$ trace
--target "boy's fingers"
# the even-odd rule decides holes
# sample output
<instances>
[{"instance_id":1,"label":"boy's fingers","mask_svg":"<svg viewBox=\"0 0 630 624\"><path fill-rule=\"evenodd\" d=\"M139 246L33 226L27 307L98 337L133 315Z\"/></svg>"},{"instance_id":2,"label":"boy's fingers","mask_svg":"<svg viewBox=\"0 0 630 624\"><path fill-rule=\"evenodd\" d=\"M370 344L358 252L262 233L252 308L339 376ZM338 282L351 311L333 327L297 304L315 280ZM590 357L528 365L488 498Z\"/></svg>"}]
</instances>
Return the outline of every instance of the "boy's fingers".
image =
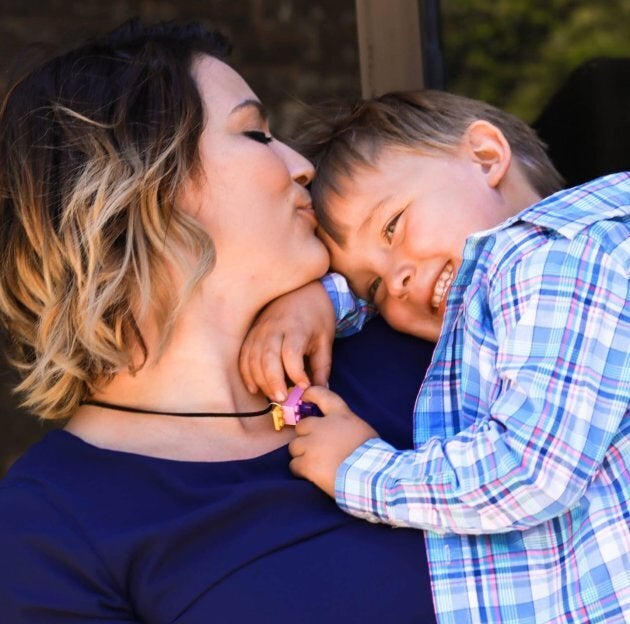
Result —
<instances>
[{"instance_id":1,"label":"boy's fingers","mask_svg":"<svg viewBox=\"0 0 630 624\"><path fill-rule=\"evenodd\" d=\"M287 391L284 368L282 358L282 341L275 339L271 342L267 343L256 360L256 377L259 381L259 385L263 389L267 396L276 401L284 401L287 396Z\"/></svg>"},{"instance_id":2,"label":"boy's fingers","mask_svg":"<svg viewBox=\"0 0 630 624\"><path fill-rule=\"evenodd\" d=\"M315 346L315 348L309 359L310 368L313 380L313 384L321 386L327 386L332 366L332 342L326 339L320 339Z\"/></svg>"},{"instance_id":3,"label":"boy's fingers","mask_svg":"<svg viewBox=\"0 0 630 624\"><path fill-rule=\"evenodd\" d=\"M247 339L243 344L239 356L239 369L243 380L249 392L253 394L257 391L258 387L253 377L250 365L250 360L251 356L250 349Z\"/></svg>"},{"instance_id":4,"label":"boy's fingers","mask_svg":"<svg viewBox=\"0 0 630 624\"><path fill-rule=\"evenodd\" d=\"M260 368L259 363L260 343L256 337L256 332L254 328L247 336L241 347L239 358L239 366L244 379L249 383L257 385L259 376L257 372Z\"/></svg>"},{"instance_id":5,"label":"boy's fingers","mask_svg":"<svg viewBox=\"0 0 630 624\"><path fill-rule=\"evenodd\" d=\"M247 349L241 349L242 357L246 357L246 363L247 373L254 384L264 392L267 396L272 397L274 390L281 391L284 384L284 380L282 372L278 373L273 373L273 356L269 354L277 353L276 358L275 367L282 369L280 361L281 336L277 335L272 335L265 338L255 339L248 339ZM269 381L280 377L279 388L274 388L270 385Z\"/></svg>"},{"instance_id":6,"label":"boy's fingers","mask_svg":"<svg viewBox=\"0 0 630 624\"><path fill-rule=\"evenodd\" d=\"M303 462L300 456L295 456L289 463L289 468L293 475L300 478L304 478L304 474L302 470L302 466Z\"/></svg>"},{"instance_id":7,"label":"boy's fingers","mask_svg":"<svg viewBox=\"0 0 630 624\"><path fill-rule=\"evenodd\" d=\"M282 347L282 359L286 373L293 383L302 387L308 387L310 384L310 380L306 372L304 362L305 350L303 341L298 341L294 339L285 338Z\"/></svg>"},{"instance_id":8,"label":"boy's fingers","mask_svg":"<svg viewBox=\"0 0 630 624\"><path fill-rule=\"evenodd\" d=\"M325 415L330 412L337 412L349 409L347 405L339 395L324 387L320 386L311 386L303 393L302 400L315 403Z\"/></svg>"},{"instance_id":9,"label":"boy's fingers","mask_svg":"<svg viewBox=\"0 0 630 624\"><path fill-rule=\"evenodd\" d=\"M293 440L298 440L307 436L316 428L317 421L321 420L316 417L307 417L299 420L295 427L295 432L297 437Z\"/></svg>"},{"instance_id":10,"label":"boy's fingers","mask_svg":"<svg viewBox=\"0 0 630 624\"><path fill-rule=\"evenodd\" d=\"M256 392L256 385L250 373L247 361L247 359L241 356L239 358L239 371L246 387L248 391L252 394Z\"/></svg>"},{"instance_id":11,"label":"boy's fingers","mask_svg":"<svg viewBox=\"0 0 630 624\"><path fill-rule=\"evenodd\" d=\"M288 448L290 455L294 458L301 457L305 451L303 441L300 437L296 437L289 443Z\"/></svg>"}]
</instances>

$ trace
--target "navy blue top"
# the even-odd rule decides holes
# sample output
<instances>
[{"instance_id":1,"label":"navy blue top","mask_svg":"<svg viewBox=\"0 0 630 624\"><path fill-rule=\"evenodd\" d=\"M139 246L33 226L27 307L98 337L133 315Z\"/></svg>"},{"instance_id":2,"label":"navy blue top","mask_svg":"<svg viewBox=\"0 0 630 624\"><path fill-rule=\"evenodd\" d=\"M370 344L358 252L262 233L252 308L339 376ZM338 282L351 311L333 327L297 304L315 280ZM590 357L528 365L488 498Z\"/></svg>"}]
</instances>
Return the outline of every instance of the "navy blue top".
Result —
<instances>
[{"instance_id":1,"label":"navy blue top","mask_svg":"<svg viewBox=\"0 0 630 624\"><path fill-rule=\"evenodd\" d=\"M64 431L53 431L24 455L0 483L0 621L10 623L130 622L231 623L432 622L433 614L422 532L366 523L341 512L333 501L307 482L294 478L288 470L289 454L286 446L254 459L225 462L191 462L160 459L97 448ZM412 408L418 382L430 356L430 345L392 332L379 321L371 322L361 336L345 339L337 347L331 385L387 439L399 447L411 447Z\"/></svg>"}]
</instances>

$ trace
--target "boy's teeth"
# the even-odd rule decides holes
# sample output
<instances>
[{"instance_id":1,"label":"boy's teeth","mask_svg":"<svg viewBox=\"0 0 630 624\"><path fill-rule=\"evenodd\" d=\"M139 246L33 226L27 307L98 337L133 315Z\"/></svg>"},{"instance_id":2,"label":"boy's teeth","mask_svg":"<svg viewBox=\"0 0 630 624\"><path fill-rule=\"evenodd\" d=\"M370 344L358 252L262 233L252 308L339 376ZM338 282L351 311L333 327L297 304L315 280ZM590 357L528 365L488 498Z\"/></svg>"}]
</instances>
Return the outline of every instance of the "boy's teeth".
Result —
<instances>
[{"instance_id":1,"label":"boy's teeth","mask_svg":"<svg viewBox=\"0 0 630 624\"><path fill-rule=\"evenodd\" d=\"M438 278L432 297L431 302L432 307L435 309L439 307L453 280L453 266L449 263L445 268Z\"/></svg>"}]
</instances>

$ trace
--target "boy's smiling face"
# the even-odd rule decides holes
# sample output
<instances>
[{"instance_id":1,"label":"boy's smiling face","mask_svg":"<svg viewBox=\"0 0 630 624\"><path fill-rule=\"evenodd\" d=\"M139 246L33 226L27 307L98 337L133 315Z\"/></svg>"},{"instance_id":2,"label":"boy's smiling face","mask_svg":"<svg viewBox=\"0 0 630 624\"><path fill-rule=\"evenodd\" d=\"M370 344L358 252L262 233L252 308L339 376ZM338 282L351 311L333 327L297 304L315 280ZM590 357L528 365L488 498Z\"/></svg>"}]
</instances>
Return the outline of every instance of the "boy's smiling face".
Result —
<instances>
[{"instance_id":1,"label":"boy's smiling face","mask_svg":"<svg viewBox=\"0 0 630 624\"><path fill-rule=\"evenodd\" d=\"M383 147L374 166L359 166L347 178L340 180L339 193L327 192L324 210L346 238L339 244L326 233L320 233L331 254L331 268L346 276L353 291L361 297L375 302L386 321L396 329L431 340L437 340L441 329L448 289L460 266L466 238L473 233L493 227L515 212L497 188L507 169L506 160L476 151L463 144L448 153L422 153L398 147Z\"/></svg>"}]
</instances>

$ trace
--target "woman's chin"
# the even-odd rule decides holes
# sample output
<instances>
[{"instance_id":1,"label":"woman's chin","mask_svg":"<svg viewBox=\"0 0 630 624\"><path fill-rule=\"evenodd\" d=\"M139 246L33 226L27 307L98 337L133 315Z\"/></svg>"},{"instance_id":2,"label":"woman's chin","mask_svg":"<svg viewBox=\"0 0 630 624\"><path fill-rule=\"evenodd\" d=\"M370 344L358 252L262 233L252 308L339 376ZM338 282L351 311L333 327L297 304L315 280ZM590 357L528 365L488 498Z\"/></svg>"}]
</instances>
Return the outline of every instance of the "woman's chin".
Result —
<instances>
[{"instance_id":1,"label":"woman's chin","mask_svg":"<svg viewBox=\"0 0 630 624\"><path fill-rule=\"evenodd\" d=\"M317 265L316 276L312 279L318 279L322 277L329 271L330 265L330 257L328 251L321 241L318 240L321 246L320 248L319 261Z\"/></svg>"},{"instance_id":2,"label":"woman's chin","mask_svg":"<svg viewBox=\"0 0 630 624\"><path fill-rule=\"evenodd\" d=\"M291 280L287 282L287 288L285 294L308 284L323 277L328 270L328 258L326 258L326 262L321 262L316 265L312 265L308 267L308 270L297 272L297 267L291 276Z\"/></svg>"},{"instance_id":3,"label":"woman's chin","mask_svg":"<svg viewBox=\"0 0 630 624\"><path fill-rule=\"evenodd\" d=\"M293 255L291 260L286 260L282 262L274 276L269 275L269 279L264 279L260 276L259 286L267 285L271 287L267 292L268 302L298 289L323 277L329 269L329 255L323 244L311 244L313 241L307 241L301 248L298 253Z\"/></svg>"},{"instance_id":4,"label":"woman's chin","mask_svg":"<svg viewBox=\"0 0 630 624\"><path fill-rule=\"evenodd\" d=\"M317 263L314 263L309 272L308 278L304 281L303 285L319 279L323 277L327 273L329 269L329 258L328 253L326 250L323 255L320 256Z\"/></svg>"}]
</instances>

